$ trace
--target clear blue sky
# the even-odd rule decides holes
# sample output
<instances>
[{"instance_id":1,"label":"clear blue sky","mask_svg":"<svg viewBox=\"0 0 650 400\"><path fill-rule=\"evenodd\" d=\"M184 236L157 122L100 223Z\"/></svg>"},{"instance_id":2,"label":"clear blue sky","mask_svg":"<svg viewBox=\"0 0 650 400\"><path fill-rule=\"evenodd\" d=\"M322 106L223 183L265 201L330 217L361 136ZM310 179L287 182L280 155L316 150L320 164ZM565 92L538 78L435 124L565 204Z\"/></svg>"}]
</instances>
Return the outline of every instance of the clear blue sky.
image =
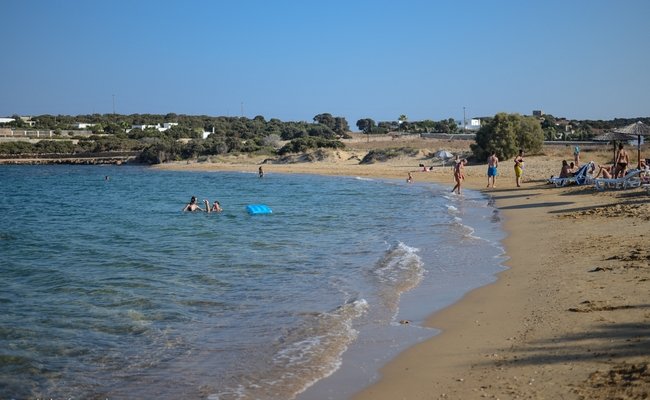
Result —
<instances>
[{"instance_id":1,"label":"clear blue sky","mask_svg":"<svg viewBox=\"0 0 650 400\"><path fill-rule=\"evenodd\" d=\"M396 120L403 113L411 120L455 118L462 121L464 106L467 118L505 112L528 114L535 109L571 119L605 119L650 116L650 1L644 0L512 0L387 1L383 0L231 0L180 1L152 0L2 0L0 30L3 46L0 67L0 116L23 115L112 113L114 100L116 113L192 114L262 116L286 121L311 120L316 114L325 113L346 117L352 128L360 117L379 121Z\"/></svg>"}]
</instances>

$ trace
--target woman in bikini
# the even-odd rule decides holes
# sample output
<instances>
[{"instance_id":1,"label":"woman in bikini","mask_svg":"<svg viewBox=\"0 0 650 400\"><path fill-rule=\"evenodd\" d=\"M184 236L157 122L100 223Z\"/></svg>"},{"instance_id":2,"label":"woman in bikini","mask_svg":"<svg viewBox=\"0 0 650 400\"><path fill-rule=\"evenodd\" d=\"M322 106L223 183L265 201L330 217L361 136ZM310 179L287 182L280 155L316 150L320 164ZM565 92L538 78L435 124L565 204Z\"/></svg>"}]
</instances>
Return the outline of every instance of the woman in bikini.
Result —
<instances>
[{"instance_id":1,"label":"woman in bikini","mask_svg":"<svg viewBox=\"0 0 650 400\"><path fill-rule=\"evenodd\" d=\"M524 163L523 154L523 150L520 150L518 155L515 157L514 162L514 168L516 179L516 186L519 187L521 186L521 179L523 172Z\"/></svg>"},{"instance_id":2,"label":"woman in bikini","mask_svg":"<svg viewBox=\"0 0 650 400\"><path fill-rule=\"evenodd\" d=\"M461 193L461 184L465 177L464 176L464 167L467 162L467 160L465 159L461 159L454 167L454 177L456 184L452 190L452 193L455 192L460 195Z\"/></svg>"},{"instance_id":3,"label":"woman in bikini","mask_svg":"<svg viewBox=\"0 0 650 400\"><path fill-rule=\"evenodd\" d=\"M199 205L196 197L192 196L190 201L183 209L183 211L187 211L191 212L198 211L204 211Z\"/></svg>"},{"instance_id":4,"label":"woman in bikini","mask_svg":"<svg viewBox=\"0 0 650 400\"><path fill-rule=\"evenodd\" d=\"M614 177L616 178L620 177L625 176L626 170L629 163L629 157L621 142L618 147L618 151L616 156L615 165L615 170Z\"/></svg>"}]
</instances>

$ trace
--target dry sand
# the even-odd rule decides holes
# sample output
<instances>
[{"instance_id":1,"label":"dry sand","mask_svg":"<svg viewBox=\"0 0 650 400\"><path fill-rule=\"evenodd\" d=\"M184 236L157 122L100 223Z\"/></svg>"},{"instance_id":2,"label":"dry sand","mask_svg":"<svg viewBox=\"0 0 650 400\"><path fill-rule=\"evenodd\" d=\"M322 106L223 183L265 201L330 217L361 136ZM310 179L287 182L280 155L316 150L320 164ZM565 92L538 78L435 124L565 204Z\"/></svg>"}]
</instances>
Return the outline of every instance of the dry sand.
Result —
<instances>
[{"instance_id":1,"label":"dry sand","mask_svg":"<svg viewBox=\"0 0 650 400\"><path fill-rule=\"evenodd\" d=\"M357 400L372 399L650 399L650 196L641 188L598 192L590 186L555 187L544 182L559 171L562 158L571 158L571 148L544 149L544 154L526 158L525 178L521 189L515 187L511 160L501 162L496 189L486 189L486 164L467 166L465 187L480 190L492 197L503 218L508 235L504 242L510 268L499 275L497 282L471 292L459 302L432 316L427 325L442 329L441 334L404 352L382 369L380 381L355 396ZM468 142L425 140L401 141L351 141L346 149L317 162L290 164L263 164L265 173L307 173L333 175L368 176L405 179L410 170L416 182L436 182L453 186L451 167L436 166L431 172L419 172L418 164L432 165L427 156L440 149L469 153ZM223 158L216 163L184 163L163 165L158 168L190 170L230 170L256 172L263 158ZM418 155L370 165L358 165L368 149L403 146L421 149ZM604 163L611 158L610 150L583 149L582 159Z\"/></svg>"}]
</instances>

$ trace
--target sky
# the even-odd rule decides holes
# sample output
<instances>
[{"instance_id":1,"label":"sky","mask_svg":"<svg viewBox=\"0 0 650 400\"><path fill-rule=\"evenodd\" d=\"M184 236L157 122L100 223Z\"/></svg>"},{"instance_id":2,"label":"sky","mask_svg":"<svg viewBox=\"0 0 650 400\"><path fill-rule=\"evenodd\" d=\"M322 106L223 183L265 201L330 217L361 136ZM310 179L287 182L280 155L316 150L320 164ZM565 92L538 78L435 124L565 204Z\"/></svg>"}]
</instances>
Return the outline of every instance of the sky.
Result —
<instances>
[{"instance_id":1,"label":"sky","mask_svg":"<svg viewBox=\"0 0 650 400\"><path fill-rule=\"evenodd\" d=\"M570 119L608 119L650 116L650 1L644 0L427 0L231 0L1 0L0 35L3 47L0 59L0 116L58 114L175 114L277 118L284 121L312 121L316 114L327 113L346 118L352 128L361 117L378 121L394 121L404 114L410 121L456 119L491 116L499 112L530 114L535 110Z\"/></svg>"}]
</instances>

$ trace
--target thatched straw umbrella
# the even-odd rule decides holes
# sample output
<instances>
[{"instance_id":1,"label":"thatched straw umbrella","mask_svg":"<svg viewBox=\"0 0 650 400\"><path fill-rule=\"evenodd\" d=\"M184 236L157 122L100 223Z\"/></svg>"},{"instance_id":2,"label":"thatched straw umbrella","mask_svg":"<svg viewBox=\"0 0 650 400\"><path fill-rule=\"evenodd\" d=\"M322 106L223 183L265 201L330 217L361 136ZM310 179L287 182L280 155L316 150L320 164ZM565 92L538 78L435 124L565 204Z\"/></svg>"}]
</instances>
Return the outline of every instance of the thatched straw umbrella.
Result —
<instances>
[{"instance_id":1,"label":"thatched straw umbrella","mask_svg":"<svg viewBox=\"0 0 650 400\"><path fill-rule=\"evenodd\" d=\"M632 140L634 137L628 134L622 133L615 131L610 131L595 137L591 140L613 143L613 148L614 154L612 162L614 163L616 160L617 143L622 142L626 142Z\"/></svg>"},{"instance_id":2,"label":"thatched straw umbrella","mask_svg":"<svg viewBox=\"0 0 650 400\"><path fill-rule=\"evenodd\" d=\"M638 163L638 168L640 168L640 164L641 160L640 152L641 136L650 137L650 126L647 125L640 121L637 122L618 129L614 130L615 133L619 133L633 136L637 136L637 141Z\"/></svg>"}]
</instances>

